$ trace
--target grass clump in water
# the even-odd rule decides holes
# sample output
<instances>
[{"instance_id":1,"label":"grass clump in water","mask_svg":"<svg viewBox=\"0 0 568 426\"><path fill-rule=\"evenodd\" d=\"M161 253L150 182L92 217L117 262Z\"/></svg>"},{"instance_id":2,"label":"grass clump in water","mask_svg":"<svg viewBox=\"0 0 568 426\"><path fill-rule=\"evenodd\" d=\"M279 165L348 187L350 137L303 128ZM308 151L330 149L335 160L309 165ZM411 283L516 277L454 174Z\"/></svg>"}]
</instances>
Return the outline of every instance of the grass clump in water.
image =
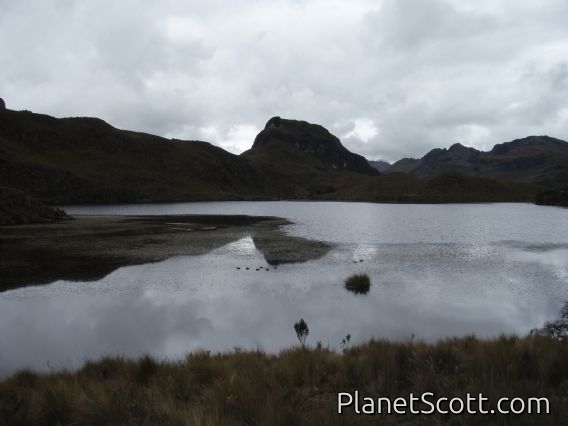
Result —
<instances>
[{"instance_id":1,"label":"grass clump in water","mask_svg":"<svg viewBox=\"0 0 568 426\"><path fill-rule=\"evenodd\" d=\"M348 277L345 281L345 289L355 294L368 294L371 285L369 276L366 274L355 274Z\"/></svg>"}]
</instances>

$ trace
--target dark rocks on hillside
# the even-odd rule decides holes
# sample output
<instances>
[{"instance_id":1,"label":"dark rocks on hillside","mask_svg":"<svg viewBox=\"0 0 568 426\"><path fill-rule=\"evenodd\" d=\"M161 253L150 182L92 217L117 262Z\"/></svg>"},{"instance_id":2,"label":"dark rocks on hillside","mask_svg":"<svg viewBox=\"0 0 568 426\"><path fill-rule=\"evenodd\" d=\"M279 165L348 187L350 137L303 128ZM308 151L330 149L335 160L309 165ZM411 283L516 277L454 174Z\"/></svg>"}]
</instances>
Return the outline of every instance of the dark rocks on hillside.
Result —
<instances>
[{"instance_id":1,"label":"dark rocks on hillside","mask_svg":"<svg viewBox=\"0 0 568 426\"><path fill-rule=\"evenodd\" d=\"M567 146L565 141L544 135L545 136L530 136L525 138L513 140L513 141L495 145L490 153L494 155L506 155L510 153L514 153L516 150L525 149L532 150L542 148L546 148L547 150L558 149L566 149Z\"/></svg>"},{"instance_id":2,"label":"dark rocks on hillside","mask_svg":"<svg viewBox=\"0 0 568 426\"><path fill-rule=\"evenodd\" d=\"M6 108L6 106L4 101L1 97L0 100L0 110L5 110Z\"/></svg>"},{"instance_id":3,"label":"dark rocks on hillside","mask_svg":"<svg viewBox=\"0 0 568 426\"><path fill-rule=\"evenodd\" d=\"M388 173L397 172L409 173L420 178L428 179L444 173L457 172L471 176L526 183L534 183L550 189L558 189L568 183L568 142L546 136L530 136L525 138L495 145L491 151L479 151L473 148L457 144L452 145L449 149L434 149L418 160L401 160L388 169Z\"/></svg>"},{"instance_id":4,"label":"dark rocks on hillside","mask_svg":"<svg viewBox=\"0 0 568 426\"><path fill-rule=\"evenodd\" d=\"M279 116L275 116L268 121L265 126L265 129L273 128L277 128L280 127L281 120L282 120Z\"/></svg>"},{"instance_id":5,"label":"dark rocks on hillside","mask_svg":"<svg viewBox=\"0 0 568 426\"><path fill-rule=\"evenodd\" d=\"M467 147L459 143L454 143L449 149L437 148L433 149L422 158L422 161L453 161L457 159L465 159L474 158L479 155L480 151L470 147Z\"/></svg>"},{"instance_id":6,"label":"dark rocks on hillside","mask_svg":"<svg viewBox=\"0 0 568 426\"><path fill-rule=\"evenodd\" d=\"M365 158L346 149L341 143L339 139L322 126L303 121L283 119L277 116L268 120L263 131L258 134L253 144L252 150L259 149L267 149L274 144L284 144L294 147L303 152L314 156L327 163L334 169L352 171L372 175L379 175L378 171L369 165Z\"/></svg>"}]
</instances>

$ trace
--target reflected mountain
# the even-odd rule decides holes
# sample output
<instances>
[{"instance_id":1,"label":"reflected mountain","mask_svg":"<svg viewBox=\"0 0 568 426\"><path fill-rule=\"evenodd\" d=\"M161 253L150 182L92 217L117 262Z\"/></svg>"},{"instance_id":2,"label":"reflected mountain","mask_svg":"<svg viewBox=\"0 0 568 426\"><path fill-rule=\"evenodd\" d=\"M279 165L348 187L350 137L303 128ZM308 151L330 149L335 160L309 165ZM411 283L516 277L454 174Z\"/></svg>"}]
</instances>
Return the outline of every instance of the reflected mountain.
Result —
<instances>
[{"instance_id":1,"label":"reflected mountain","mask_svg":"<svg viewBox=\"0 0 568 426\"><path fill-rule=\"evenodd\" d=\"M23 286L53 282L59 280L84 281L99 280L120 267L161 261L174 256L201 255L250 235L254 237L255 243L271 265L298 262L320 257L329 249L326 244L286 235L278 228L290 222L275 217L234 215L160 215L156 216L107 217L81 216L74 220L46 225L37 225L21 227L5 227L0 237L0 291Z\"/></svg>"}]
</instances>

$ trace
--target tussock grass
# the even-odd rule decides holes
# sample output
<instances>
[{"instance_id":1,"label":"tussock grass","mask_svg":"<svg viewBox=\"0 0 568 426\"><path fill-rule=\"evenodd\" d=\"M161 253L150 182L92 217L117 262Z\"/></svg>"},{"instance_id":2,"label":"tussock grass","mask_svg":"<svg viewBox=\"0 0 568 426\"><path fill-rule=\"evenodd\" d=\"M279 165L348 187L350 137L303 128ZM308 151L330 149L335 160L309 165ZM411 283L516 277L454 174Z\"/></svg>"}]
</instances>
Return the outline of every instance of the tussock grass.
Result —
<instances>
[{"instance_id":1,"label":"tussock grass","mask_svg":"<svg viewBox=\"0 0 568 426\"><path fill-rule=\"evenodd\" d=\"M91 425L101 424L260 425L345 425L374 423L389 424L506 424L560 424L568 417L568 344L545 336L505 337L482 341L474 337L448 339L436 343L373 341L345 350L342 354L323 348L291 348L274 355L255 351L226 354L195 353L178 362L158 362L147 356L140 359L106 358L88 363L78 371L43 374L21 371L0 383L0 425L84 424ZM352 413L336 415L337 393L356 391L371 397L385 396L393 398L426 392L449 397L481 392L494 403L501 397L548 397L552 415L498 416L400 416L357 416Z\"/></svg>"}]
</instances>

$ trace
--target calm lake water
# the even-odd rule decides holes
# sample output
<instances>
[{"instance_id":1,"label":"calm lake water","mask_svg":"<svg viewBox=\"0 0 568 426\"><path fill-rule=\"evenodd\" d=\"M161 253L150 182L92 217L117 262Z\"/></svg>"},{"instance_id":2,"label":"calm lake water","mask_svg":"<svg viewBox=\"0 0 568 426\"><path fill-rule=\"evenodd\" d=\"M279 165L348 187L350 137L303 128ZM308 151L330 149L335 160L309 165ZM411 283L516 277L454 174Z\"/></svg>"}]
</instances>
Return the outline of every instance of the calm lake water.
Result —
<instances>
[{"instance_id":1,"label":"calm lake water","mask_svg":"<svg viewBox=\"0 0 568 426\"><path fill-rule=\"evenodd\" d=\"M269 267L249 236L202 256L175 257L159 263L125 267L96 282L59 282L0 293L0 376L24 367L42 370L53 368L77 368L87 360L106 355L138 356L147 353L160 358L176 359L193 350L231 351L235 347L276 351L298 343L292 325L302 316L310 328L309 345L319 341L337 350L344 335L351 334L353 344L373 337L406 340L412 336L429 341L448 336L522 334L556 316L564 300L568 300L568 209L523 204L411 205L319 202L218 202L170 204L67 207L70 214L179 214L190 213L272 215L288 218L296 224L282 228L289 234L334 243L334 248L322 259L256 272L255 267ZM342 288L345 277L357 272L368 273L373 284L367 296L353 295ZM250 271L235 268L250 266Z\"/></svg>"}]
</instances>

